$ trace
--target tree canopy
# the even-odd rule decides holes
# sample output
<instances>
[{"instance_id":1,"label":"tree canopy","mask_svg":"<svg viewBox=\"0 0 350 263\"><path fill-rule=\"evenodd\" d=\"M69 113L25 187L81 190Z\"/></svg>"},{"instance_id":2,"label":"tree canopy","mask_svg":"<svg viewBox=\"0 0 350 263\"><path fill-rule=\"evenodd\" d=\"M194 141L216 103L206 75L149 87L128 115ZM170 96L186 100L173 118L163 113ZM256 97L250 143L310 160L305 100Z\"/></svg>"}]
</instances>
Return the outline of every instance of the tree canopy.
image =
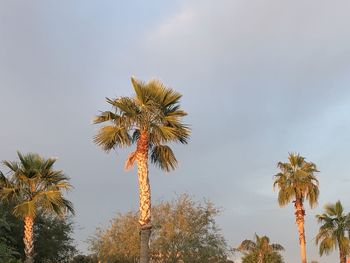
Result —
<instances>
[{"instance_id":1,"label":"tree canopy","mask_svg":"<svg viewBox=\"0 0 350 263\"><path fill-rule=\"evenodd\" d=\"M36 219L36 223L34 227L34 240L36 247L36 252L34 258L35 262L45 262L49 263L62 262L62 263L69 262L77 252L73 237L74 225L73 218L71 217L60 218L55 216L45 215L38 213ZM6 244L15 252L14 258L19 260L25 258L23 250L23 221L15 217L11 213L11 209L6 205L0 203L0 215L6 223L6 227L2 226L0 218L0 237L6 240ZM7 261L2 261L0 255L0 262L5 262Z\"/></svg>"},{"instance_id":2,"label":"tree canopy","mask_svg":"<svg viewBox=\"0 0 350 263\"><path fill-rule=\"evenodd\" d=\"M180 261L197 263L227 263L229 254L230 254L225 241L215 222L215 216L220 212L212 203L206 202L203 204L196 202L187 195L182 195L172 202L163 202L153 207L154 223L154 229L151 238L151 257L154 262L161 262L170 263ZM139 253L139 235L137 225L137 220L138 216L136 212L129 212L125 214L118 214L111 222L109 228L105 229L98 229L96 234L90 241L91 251L98 255L99 259L103 262L120 263L118 262L131 263L137 262Z\"/></svg>"}]
</instances>

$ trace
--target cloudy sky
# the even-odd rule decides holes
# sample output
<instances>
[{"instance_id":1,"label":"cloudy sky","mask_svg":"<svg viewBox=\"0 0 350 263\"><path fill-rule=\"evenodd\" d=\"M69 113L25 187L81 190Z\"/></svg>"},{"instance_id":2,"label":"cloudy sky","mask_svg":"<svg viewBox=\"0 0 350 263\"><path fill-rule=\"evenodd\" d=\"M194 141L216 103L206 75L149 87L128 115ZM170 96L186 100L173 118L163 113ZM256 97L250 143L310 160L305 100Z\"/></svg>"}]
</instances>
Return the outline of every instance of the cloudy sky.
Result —
<instances>
[{"instance_id":1,"label":"cloudy sky","mask_svg":"<svg viewBox=\"0 0 350 263\"><path fill-rule=\"evenodd\" d=\"M289 152L298 152L318 165L321 194L318 207L312 210L307 207L306 223L307 247L309 258L323 263L336 261L338 253L319 259L314 239L318 228L315 217L325 203L341 200L346 209L350 210L350 169L347 164L350 158L350 28L350 2L346 0L326 1L233 0L115 1L50 1L32 1L2 0L0 4L0 104L1 119L0 140L0 160L12 160L16 158L16 150L23 152L37 152L47 157L58 156L56 168L65 170L75 188L69 195L77 210L77 223L76 238L81 250L86 253L86 239L95 232L95 227L105 225L116 213L138 208L137 180L135 171L124 173L123 164L127 151L105 153L92 143L92 138L98 128L90 123L97 111L110 109L104 98L132 94L130 75L146 80L156 77L183 94L182 106L189 114L185 121L191 125L192 136L188 146L174 146L180 164L177 171L167 174L151 168L151 186L154 201L174 198L176 194L186 192L194 195L197 199L208 198L224 210L217 220L230 246L237 246L242 239L253 238L254 233L270 235L272 242L278 242L286 247L285 258L288 263L299 262L298 236L294 222L293 207L279 208L272 187L273 175L277 173L276 162L286 160Z\"/></svg>"}]
</instances>

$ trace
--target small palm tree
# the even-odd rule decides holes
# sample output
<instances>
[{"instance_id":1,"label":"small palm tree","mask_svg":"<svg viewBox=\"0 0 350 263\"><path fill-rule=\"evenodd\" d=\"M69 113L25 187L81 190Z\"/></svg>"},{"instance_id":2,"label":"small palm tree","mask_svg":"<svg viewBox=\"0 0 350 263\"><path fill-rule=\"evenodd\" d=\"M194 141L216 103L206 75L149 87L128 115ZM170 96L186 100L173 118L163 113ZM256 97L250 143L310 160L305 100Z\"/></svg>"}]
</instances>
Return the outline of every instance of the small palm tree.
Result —
<instances>
[{"instance_id":1,"label":"small palm tree","mask_svg":"<svg viewBox=\"0 0 350 263\"><path fill-rule=\"evenodd\" d=\"M134 97L121 97L114 99L107 98L107 102L113 107L113 111L106 111L102 113L94 119L94 124L108 122L108 124L102 127L94 138L94 142L108 152L113 149L120 147L125 147L136 143L136 148L129 156L125 164L125 169L130 169L136 160L138 170L140 215L139 222L141 230L140 263L149 263L149 241L151 230L151 196L148 171L148 159L163 170L168 171L176 169L177 161L171 148L165 143L174 142L178 142L186 144L190 134L190 129L180 121L187 113L180 109L179 101L182 96L181 94L171 89L166 87L158 80L152 80L147 83L142 82L132 78L131 80L135 93Z\"/></svg>"},{"instance_id":2,"label":"small palm tree","mask_svg":"<svg viewBox=\"0 0 350 263\"><path fill-rule=\"evenodd\" d=\"M0 172L0 201L5 202L12 203L14 207L12 212L17 217L23 219L24 223L24 235L23 239L25 248L26 263L32 263L34 254L33 231L34 221L36 216L39 211L43 213L53 213L62 216L68 211L74 213L73 207L70 201L66 200L62 194L62 190L68 190L72 186L68 183L68 179L61 171L53 170L53 166L56 160L51 158L45 159L36 154L30 153L24 156L18 151L19 162L3 161L3 164L10 170L9 177Z\"/></svg>"},{"instance_id":3,"label":"small palm tree","mask_svg":"<svg viewBox=\"0 0 350 263\"><path fill-rule=\"evenodd\" d=\"M302 263L306 263L306 246L304 224L304 220L305 212L303 204L305 199L308 200L311 208L317 204L319 194L318 181L314 174L318 171L315 164L311 162L307 162L304 157L303 157L298 154L291 153L289 156L289 162L285 163L281 162L277 165L281 172L275 175L274 188L277 186L279 188L278 201L280 206L284 206L288 204L292 201L294 204L295 209L296 223L298 227L300 247Z\"/></svg>"},{"instance_id":4,"label":"small palm tree","mask_svg":"<svg viewBox=\"0 0 350 263\"><path fill-rule=\"evenodd\" d=\"M344 214L343 206L339 200L334 204L328 204L324 207L325 213L316 216L318 222L322 224L316 237L316 244L319 245L319 252L321 256L324 254L328 254L333 250L338 248L339 252L340 259L340 263L346 263L346 257L350 251L350 242L349 238L350 224L350 213Z\"/></svg>"},{"instance_id":5,"label":"small palm tree","mask_svg":"<svg viewBox=\"0 0 350 263\"><path fill-rule=\"evenodd\" d=\"M270 239L266 236L259 237L256 233L255 236L255 240L244 240L236 250L244 254L242 261L244 263L282 263L283 261L282 257L279 252L284 250L283 246L279 244L271 244Z\"/></svg>"}]
</instances>

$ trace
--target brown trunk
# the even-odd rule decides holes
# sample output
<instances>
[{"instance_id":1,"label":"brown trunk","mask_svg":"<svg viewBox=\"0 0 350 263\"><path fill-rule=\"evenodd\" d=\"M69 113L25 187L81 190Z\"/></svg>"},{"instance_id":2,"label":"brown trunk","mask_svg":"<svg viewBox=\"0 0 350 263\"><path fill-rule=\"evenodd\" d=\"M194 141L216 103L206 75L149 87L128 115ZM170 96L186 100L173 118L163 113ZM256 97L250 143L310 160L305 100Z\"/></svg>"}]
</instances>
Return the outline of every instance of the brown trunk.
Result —
<instances>
[{"instance_id":1,"label":"brown trunk","mask_svg":"<svg viewBox=\"0 0 350 263\"><path fill-rule=\"evenodd\" d=\"M297 224L299 236L300 249L301 257L301 262L303 263L307 263L306 256L306 242L305 238L304 221L305 211L303 208L303 203L301 198L297 198L294 205L295 207L296 224Z\"/></svg>"},{"instance_id":2,"label":"brown trunk","mask_svg":"<svg viewBox=\"0 0 350 263\"><path fill-rule=\"evenodd\" d=\"M140 235L141 235L140 254L140 263L147 263L150 261L149 250L149 241L151 233L151 228L141 228Z\"/></svg>"},{"instance_id":3,"label":"brown trunk","mask_svg":"<svg viewBox=\"0 0 350 263\"><path fill-rule=\"evenodd\" d=\"M339 249L340 263L346 263L346 255Z\"/></svg>"},{"instance_id":4,"label":"brown trunk","mask_svg":"<svg viewBox=\"0 0 350 263\"><path fill-rule=\"evenodd\" d=\"M151 196L149 180L148 173L148 156L149 140L147 131L141 131L140 137L137 144L137 153L136 157L138 170L139 188L139 204L140 216L139 221L141 228L140 235L141 233L140 256L140 263L149 263L149 242L151 231Z\"/></svg>"},{"instance_id":5,"label":"brown trunk","mask_svg":"<svg viewBox=\"0 0 350 263\"><path fill-rule=\"evenodd\" d=\"M33 229L34 221L32 217L27 216L27 217L24 218L24 235L23 239L24 245L24 250L26 258L25 263L33 263L34 261L33 254L34 256L34 252L33 233Z\"/></svg>"}]
</instances>

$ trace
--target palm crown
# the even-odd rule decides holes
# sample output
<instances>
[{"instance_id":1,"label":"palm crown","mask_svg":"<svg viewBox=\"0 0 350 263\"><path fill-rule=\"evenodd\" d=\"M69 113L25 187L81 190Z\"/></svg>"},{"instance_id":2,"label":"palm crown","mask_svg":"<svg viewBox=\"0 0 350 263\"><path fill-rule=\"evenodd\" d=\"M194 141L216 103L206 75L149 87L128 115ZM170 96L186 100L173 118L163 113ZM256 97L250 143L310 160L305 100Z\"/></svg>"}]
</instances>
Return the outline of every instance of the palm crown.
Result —
<instances>
[{"instance_id":1,"label":"palm crown","mask_svg":"<svg viewBox=\"0 0 350 263\"><path fill-rule=\"evenodd\" d=\"M284 206L293 200L297 199L301 199L302 203L306 199L308 200L311 207L313 207L317 204L318 196L319 196L318 181L314 174L318 171L315 164L311 162L307 162L304 157L303 157L298 154L290 153L288 159L290 160L287 163L279 162L277 166L280 168L281 172L275 175L275 179L274 186L279 188L278 200L280 206Z\"/></svg>"},{"instance_id":2,"label":"palm crown","mask_svg":"<svg viewBox=\"0 0 350 263\"><path fill-rule=\"evenodd\" d=\"M125 147L138 142L141 136L146 137L151 154L151 161L162 169L168 171L176 167L177 161L173 152L170 147L164 144L171 142L178 142L186 144L190 133L189 127L181 122L181 118L188 114L179 107L179 101L182 96L181 94L171 89L166 87L158 80L152 80L146 83L137 80L133 78L131 80L135 93L135 97L119 97L115 99L111 99L107 98L107 102L113 106L114 111L104 111L92 121L96 123L110 122L110 124L103 126L94 138L94 142L100 146L106 151L119 147ZM126 164L127 169L131 167L135 160L136 156L136 151L130 154Z\"/></svg>"},{"instance_id":3,"label":"palm crown","mask_svg":"<svg viewBox=\"0 0 350 263\"><path fill-rule=\"evenodd\" d=\"M320 244L319 251L321 256L325 253L328 254L334 249L339 248L344 256L350 252L350 243L349 236L347 236L348 231L350 231L350 213L344 215L343 207L340 201L339 201L334 204L329 204L324 207L325 213L316 216L318 222L322 224L320 228L319 232L316 237L316 244Z\"/></svg>"},{"instance_id":4,"label":"palm crown","mask_svg":"<svg viewBox=\"0 0 350 263\"><path fill-rule=\"evenodd\" d=\"M39 209L42 212L54 212L59 215L63 215L67 210L74 213L73 207L70 201L67 200L63 197L62 190L67 190L72 187L68 182L68 178L60 171L53 170L53 166L56 160L51 158L47 159L44 159L37 154L30 153L25 156L18 152L19 162L2 161L3 163L10 171L11 175L7 178L4 174L0 172L0 197L1 201L6 201L14 204L13 215L23 218L27 216L34 218Z\"/></svg>"},{"instance_id":5,"label":"palm crown","mask_svg":"<svg viewBox=\"0 0 350 263\"><path fill-rule=\"evenodd\" d=\"M255 233L255 241L251 240L244 240L236 250L244 254L243 261L241 262L283 262L282 258L279 252L284 250L283 246L279 244L271 243L269 237L265 236L259 236Z\"/></svg>"},{"instance_id":6,"label":"palm crown","mask_svg":"<svg viewBox=\"0 0 350 263\"><path fill-rule=\"evenodd\" d=\"M255 242L252 240L244 240L237 249L238 250L242 252L250 253L253 252L259 252L268 253L276 251L280 251L284 250L283 246L279 244L272 244L271 245L270 240L267 236L263 236L261 237L256 234L255 235Z\"/></svg>"}]
</instances>

